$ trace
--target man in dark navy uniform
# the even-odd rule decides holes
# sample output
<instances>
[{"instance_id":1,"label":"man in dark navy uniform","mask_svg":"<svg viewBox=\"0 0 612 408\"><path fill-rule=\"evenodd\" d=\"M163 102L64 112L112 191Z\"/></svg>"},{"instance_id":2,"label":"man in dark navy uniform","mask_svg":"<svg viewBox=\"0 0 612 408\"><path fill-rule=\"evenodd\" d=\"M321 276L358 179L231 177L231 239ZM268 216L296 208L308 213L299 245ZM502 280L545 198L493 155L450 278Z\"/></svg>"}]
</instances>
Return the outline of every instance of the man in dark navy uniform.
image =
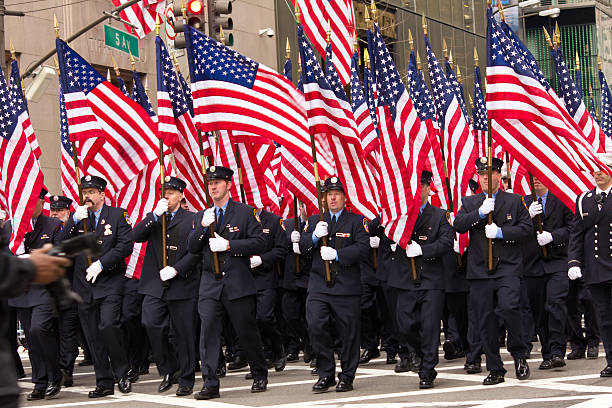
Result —
<instances>
[{"instance_id":1,"label":"man in dark navy uniform","mask_svg":"<svg viewBox=\"0 0 612 408\"><path fill-rule=\"evenodd\" d=\"M470 295L476 317L475 321L479 323L481 341L486 357L486 363L489 374L483 382L484 386L504 382L505 371L499 352L499 318L501 318L508 331L508 351L514 356L516 376L520 381L529 378L530 373L526 358L526 345L522 338L522 327L520 307L520 282L523 264L521 242L531 234L533 229L529 214L522 197L499 190L503 161L492 157L492 180L488 180L488 161L485 156L476 160L479 181L483 191L488 191L488 182L492 183L493 197L487 198L485 194L463 197L462 204L454 222L455 230L460 233L470 232L470 241L468 249L467 277L470 282ZM493 270L488 269L488 238L493 240ZM487 215L492 212L493 224L487 225Z\"/></svg>"},{"instance_id":2,"label":"man in dark navy uniform","mask_svg":"<svg viewBox=\"0 0 612 408\"><path fill-rule=\"evenodd\" d=\"M159 393L166 391L178 380L177 396L183 396L192 394L195 380L196 345L195 340L196 302L199 283L199 270L195 270L200 257L188 252L186 239L194 228L194 214L181 208L180 204L186 184L183 180L175 177L167 176L164 181L164 198L160 199L152 212L133 228L134 242L148 242L139 284L139 293L144 296L142 307L142 322L147 331L156 365L163 379L158 389ZM166 217L166 248L167 266L163 267L162 238L162 217ZM172 329L173 345L170 341L169 335Z\"/></svg>"},{"instance_id":3,"label":"man in dark navy uniform","mask_svg":"<svg viewBox=\"0 0 612 408\"><path fill-rule=\"evenodd\" d=\"M98 398L114 394L114 381L118 380L118 388L123 393L130 393L131 383L128 377L129 364L124 343L124 337L121 327L121 320L126 266L125 258L133 252L133 235L128 214L124 209L108 206L104 203L106 182L102 177L87 175L82 178L81 182L84 204L78 206L64 227L70 237L84 231L84 225L87 224L87 231L94 233L101 248L101 256L96 259L80 255L75 260L73 288L85 301L78 305L79 316L86 340L91 350L96 378L96 388L88 393L89 398Z\"/></svg>"},{"instance_id":4,"label":"man in dark navy uniform","mask_svg":"<svg viewBox=\"0 0 612 408\"><path fill-rule=\"evenodd\" d=\"M55 397L60 392L62 381L62 375L59 363L57 321L58 316L51 297L43 285L32 285L28 291L17 297L9 299L9 305L16 308L17 318L21 322L29 345L28 352L32 368L32 380L35 389L26 397L29 401ZM40 248L47 243L55 245L63 240L63 234L60 221L42 214L43 204L47 191L42 189L32 217L33 230L25 234L24 240L16 255L29 254L31 250ZM11 225L5 225L6 232L10 237L11 231Z\"/></svg>"},{"instance_id":5,"label":"man in dark navy uniform","mask_svg":"<svg viewBox=\"0 0 612 408\"><path fill-rule=\"evenodd\" d=\"M607 365L600 373L601 377L612 377L612 198L609 197L612 189L612 176L603 171L598 171L593 174L596 184L595 188L582 194L577 198L575 208L575 218L576 224L570 234L568 257L568 277L573 280L583 277L591 293L599 319L600 331L606 354ZM598 156L603 163L612 169L612 153L600 153Z\"/></svg>"},{"instance_id":6,"label":"man in dark navy uniform","mask_svg":"<svg viewBox=\"0 0 612 408\"><path fill-rule=\"evenodd\" d=\"M534 176L534 183L536 199L529 195L524 198L533 222L533 232L524 242L523 248L524 258L524 272L528 295L536 333L526 333L529 340L537 333L541 343L543 361L538 369L551 369L565 366L564 358L566 347L565 339L567 316L567 310L566 306L569 284L566 274L567 264L567 252L570 232L573 228L574 217L571 211ZM537 222L538 215L542 221L543 232L539 233ZM546 248L546 257L542 248Z\"/></svg>"},{"instance_id":7,"label":"man in dark navy uniform","mask_svg":"<svg viewBox=\"0 0 612 408\"><path fill-rule=\"evenodd\" d=\"M336 390L340 392L351 391L359 359L360 307L361 283L360 263L369 250L369 237L367 229L367 220L345 209L346 196L342 184L336 176L325 180L326 198L328 209L324 215L324 221L319 221L319 215L310 216L306 231L302 234L299 245L300 253L312 255L312 265L309 280L306 315L314 353L317 359L316 364L319 379L313 387L313 392L325 392L331 386L336 384L335 377L334 343L331 335L330 318L333 316L341 345L341 372L338 376L339 380ZM326 282L324 262L330 263L331 282ZM322 237L327 237L327 246L322 245Z\"/></svg>"},{"instance_id":8,"label":"man in dark navy uniform","mask_svg":"<svg viewBox=\"0 0 612 408\"><path fill-rule=\"evenodd\" d=\"M223 322L223 312L226 311L238 337L241 347L247 358L253 378L251 392L262 392L267 390L267 369L263 352L261 339L256 320L256 286L251 267L250 256L262 253L265 247L266 241L256 210L247 205L231 200L229 194L233 170L220 166L212 166L207 171L209 192L215 206L197 213L195 223L196 227L189 237L188 242L189 252L202 257L202 271L199 290L198 309L201 320L200 349L204 384L202 390L195 395L195 399L210 399L219 397L219 380L217 374L221 345L220 341ZM219 270L215 270L213 253L217 253ZM214 231L214 237L210 237L209 228L212 224Z\"/></svg>"},{"instance_id":9,"label":"man in dark navy uniform","mask_svg":"<svg viewBox=\"0 0 612 408\"><path fill-rule=\"evenodd\" d=\"M446 211L432 206L428 202L432 173L424 169L421 176L421 206L418 217L413 228L412 239L405 251L399 248L392 254L387 284L395 290L397 320L400 334L424 358L419 374L419 388L432 388L436 374L435 367L438 362L438 348L440 336L440 326L444 305L444 288L445 290L443 256L452 250L453 242L453 232L448 220ZM411 268L411 258L414 258L415 270Z\"/></svg>"}]
</instances>

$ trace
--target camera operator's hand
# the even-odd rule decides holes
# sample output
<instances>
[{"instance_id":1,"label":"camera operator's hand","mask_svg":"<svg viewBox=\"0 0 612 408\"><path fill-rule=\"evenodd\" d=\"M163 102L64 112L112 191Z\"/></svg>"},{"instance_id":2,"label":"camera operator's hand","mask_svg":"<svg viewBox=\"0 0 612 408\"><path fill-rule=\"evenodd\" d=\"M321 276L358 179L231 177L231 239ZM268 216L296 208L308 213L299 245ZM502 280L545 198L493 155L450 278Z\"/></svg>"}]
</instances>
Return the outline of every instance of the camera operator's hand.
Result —
<instances>
[{"instance_id":1,"label":"camera operator's hand","mask_svg":"<svg viewBox=\"0 0 612 408\"><path fill-rule=\"evenodd\" d=\"M45 254L52 248L52 244L47 244L40 249L32 250L28 258L35 266L36 270L36 275L33 281L36 284L46 285L55 281L64 275L65 270L63 269L71 265L71 261L66 258L51 256Z\"/></svg>"}]
</instances>

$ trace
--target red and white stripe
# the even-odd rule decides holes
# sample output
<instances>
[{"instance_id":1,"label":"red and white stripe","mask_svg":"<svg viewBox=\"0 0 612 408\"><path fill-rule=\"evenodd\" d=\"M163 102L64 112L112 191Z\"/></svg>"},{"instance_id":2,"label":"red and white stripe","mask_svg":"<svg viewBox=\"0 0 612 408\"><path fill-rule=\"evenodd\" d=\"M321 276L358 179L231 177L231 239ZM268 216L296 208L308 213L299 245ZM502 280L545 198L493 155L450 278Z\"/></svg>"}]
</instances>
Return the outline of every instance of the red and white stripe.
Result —
<instances>
[{"instance_id":1,"label":"red and white stripe","mask_svg":"<svg viewBox=\"0 0 612 408\"><path fill-rule=\"evenodd\" d=\"M166 2L158 0L143 0L121 11L120 15L122 19L128 21L136 27L135 29L127 25L124 26L128 32L137 35L140 39L144 38L147 34L155 29L156 21L156 14L159 14L162 24L164 20L164 14ZM112 2L116 7L127 2L129 0L112 0Z\"/></svg>"}]
</instances>

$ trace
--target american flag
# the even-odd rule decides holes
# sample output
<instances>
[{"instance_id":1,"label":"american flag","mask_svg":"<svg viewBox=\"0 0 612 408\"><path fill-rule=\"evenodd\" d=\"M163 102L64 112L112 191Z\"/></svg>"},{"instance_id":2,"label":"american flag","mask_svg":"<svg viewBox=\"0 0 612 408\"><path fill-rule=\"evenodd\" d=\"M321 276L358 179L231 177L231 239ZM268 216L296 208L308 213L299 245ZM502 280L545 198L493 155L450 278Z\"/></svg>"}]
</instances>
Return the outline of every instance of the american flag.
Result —
<instances>
[{"instance_id":1,"label":"american flag","mask_svg":"<svg viewBox=\"0 0 612 408\"><path fill-rule=\"evenodd\" d=\"M155 29L156 19L156 14L160 14L160 20L163 21L165 6L166 2L158 0L142 0L133 5L128 7L120 12L121 19L128 21L136 27L135 29L127 25L124 26L128 32L137 35L140 39L144 38L147 34ZM129 0L112 0L112 2L116 7L127 2Z\"/></svg>"},{"instance_id":2,"label":"american flag","mask_svg":"<svg viewBox=\"0 0 612 408\"><path fill-rule=\"evenodd\" d=\"M11 60L10 87L11 96L15 102L16 105L23 116L24 117L19 119L22 120L24 131L34 153L37 159L41 157L42 152L36 138L29 116L27 102L25 98L24 98L18 64L16 60Z\"/></svg>"},{"instance_id":3,"label":"american flag","mask_svg":"<svg viewBox=\"0 0 612 408\"><path fill-rule=\"evenodd\" d=\"M454 90L459 104L467 122L470 123L470 118L467 111L465 99L465 95L463 85L459 83L457 75L455 73L449 60L445 60L445 67L447 79L449 83Z\"/></svg>"},{"instance_id":4,"label":"american flag","mask_svg":"<svg viewBox=\"0 0 612 408\"><path fill-rule=\"evenodd\" d=\"M591 116L596 122L597 120L598 125L601 125L600 122L596 108L594 99L592 93L592 91L589 97L589 112Z\"/></svg>"},{"instance_id":5,"label":"american flag","mask_svg":"<svg viewBox=\"0 0 612 408\"><path fill-rule=\"evenodd\" d=\"M117 76L117 79L118 87L125 96L130 97L130 95L127 89L127 87L124 80L119 76Z\"/></svg>"},{"instance_id":6,"label":"american flag","mask_svg":"<svg viewBox=\"0 0 612 408\"><path fill-rule=\"evenodd\" d=\"M379 214L378 199L376 192L377 185L373 175L364 159L362 147L363 143L367 143L366 139L376 137L370 120L370 132L362 134L358 132L353 111L353 106L349 102L336 70L330 42L326 51L326 77L334 94L336 100L340 107L354 125L359 143L349 143L344 139L335 134L330 134L329 139L338 175L346 190L348 201L356 211L369 219L375 218ZM362 111L363 117L369 119L369 114L365 106L365 99L362 100L364 107ZM351 71L358 78L356 65L352 62ZM356 62L355 57L351 61Z\"/></svg>"},{"instance_id":7,"label":"american flag","mask_svg":"<svg viewBox=\"0 0 612 408\"><path fill-rule=\"evenodd\" d=\"M0 71L0 142L0 190L6 205L6 209L13 226L8 249L15 253L24 240L25 234L33 229L31 219L41 191L44 186L44 178L36 156L27 137L25 126L29 119L24 103L14 100L5 80L4 73Z\"/></svg>"},{"instance_id":8,"label":"american flag","mask_svg":"<svg viewBox=\"0 0 612 408\"><path fill-rule=\"evenodd\" d=\"M273 70L252 60L208 37L186 24L186 38L196 125L203 132L225 129L233 131L251 133L263 139L265 144L273 140L301 155L309 156L311 149L303 94L297 91L293 84Z\"/></svg>"},{"instance_id":9,"label":"american flag","mask_svg":"<svg viewBox=\"0 0 612 408\"><path fill-rule=\"evenodd\" d=\"M415 53L412 51L409 58L408 73L408 90L423 126L426 128L430 143L432 148L428 156L429 163L433 174L432 182L435 189L435 194L432 198L432 204L445 209L449 208L449 200L443 161L442 156L442 149L440 143L440 136L433 99L422 74L417 66Z\"/></svg>"},{"instance_id":10,"label":"american flag","mask_svg":"<svg viewBox=\"0 0 612 408\"><path fill-rule=\"evenodd\" d=\"M67 197L73 200L71 210L75 210L77 205L79 204L79 197L76 173L75 172L73 156L73 151L69 136L69 131L68 120L64 95L60 86L59 110L60 114L60 133L61 155L61 160L60 164L61 170L61 174L62 194Z\"/></svg>"},{"instance_id":11,"label":"american flag","mask_svg":"<svg viewBox=\"0 0 612 408\"><path fill-rule=\"evenodd\" d=\"M372 54L374 71L376 72L378 96L377 108L380 143L381 165L381 178L386 181L381 185L380 197L382 210L381 223L385 229L385 234L404 249L411 240L411 234L419 211L421 198L420 177L431 148L426 130L421 124L411 99L402 82L376 23L374 36L369 37L375 42L370 46L377 51Z\"/></svg>"},{"instance_id":12,"label":"american flag","mask_svg":"<svg viewBox=\"0 0 612 408\"><path fill-rule=\"evenodd\" d=\"M601 111L600 115L601 127L603 131L606 136L611 137L612 135L612 95L609 88L603 71L600 68L598 72L601 90Z\"/></svg>"},{"instance_id":13,"label":"american flag","mask_svg":"<svg viewBox=\"0 0 612 408\"><path fill-rule=\"evenodd\" d=\"M476 66L474 70L474 96L472 113L473 121L473 130L477 145L478 155L480 157L484 157L488 155L487 147L487 142L488 124L486 107L481 85L481 74L480 67Z\"/></svg>"},{"instance_id":14,"label":"american flag","mask_svg":"<svg viewBox=\"0 0 612 408\"><path fill-rule=\"evenodd\" d=\"M371 69L364 65L363 73L364 95L370 115L371 116L373 125L378 136L378 130L376 108L376 98L377 100L375 89L376 85L376 81L374 79L373 73ZM378 139L376 144L369 144L372 148L371 150L378 150L379 146ZM368 48L371 42L370 38L372 34L368 29ZM369 147L364 150L364 152L367 156L370 152Z\"/></svg>"},{"instance_id":15,"label":"american flag","mask_svg":"<svg viewBox=\"0 0 612 408\"><path fill-rule=\"evenodd\" d=\"M571 78L569 70L566 64L560 47L551 51L554 62L557 75L559 94L564 100L566 109L575 121L587 140L593 147L596 152L601 152L605 151L606 136L597 123L590 114L582 98L582 94L580 86L581 80L580 69L576 70L576 82Z\"/></svg>"},{"instance_id":16,"label":"american flag","mask_svg":"<svg viewBox=\"0 0 612 408\"><path fill-rule=\"evenodd\" d=\"M474 163L478 153L473 134L459 103L454 87L447 79L430 45L429 38L425 35L425 40L432 91L441 132L442 143L445 154L448 176L452 197L453 208L449 210L457 213L462 197L470 193L469 182L474 173Z\"/></svg>"},{"instance_id":17,"label":"american flag","mask_svg":"<svg viewBox=\"0 0 612 408\"><path fill-rule=\"evenodd\" d=\"M355 30L355 20L352 0L293 0L293 5L297 1L301 14L301 23L306 34L320 55L324 57L327 44L327 29L329 24L330 32L330 42L336 51L335 64L343 86L350 82L350 71L351 59L354 52L353 47L353 34Z\"/></svg>"},{"instance_id":18,"label":"american flag","mask_svg":"<svg viewBox=\"0 0 612 408\"><path fill-rule=\"evenodd\" d=\"M161 38L157 36L156 40L157 60L157 91L159 136L172 147L176 166L177 176L185 181L187 186L184 192L185 198L190 208L197 211L207 208L205 192L207 187L204 182L202 169L197 131L190 110L190 98L189 87L181 82L182 76L177 76L168 52ZM208 137L203 135L204 156L213 156Z\"/></svg>"},{"instance_id":19,"label":"american flag","mask_svg":"<svg viewBox=\"0 0 612 408\"><path fill-rule=\"evenodd\" d=\"M146 110L147 113L155 123L157 121L157 117L155 111L154 111L147 95L147 91L146 91L139 73L137 71L133 71L133 86L131 98L133 100Z\"/></svg>"},{"instance_id":20,"label":"american flag","mask_svg":"<svg viewBox=\"0 0 612 408\"><path fill-rule=\"evenodd\" d=\"M535 73L528 60L513 45L513 41L504 33L488 8L487 13L487 111L492 123L493 136L508 152L545 185L569 208L573 210L575 200L578 194L593 187L592 179L583 172L602 171L611 172L595 155L592 148L559 106Z\"/></svg>"},{"instance_id":21,"label":"american flag","mask_svg":"<svg viewBox=\"0 0 612 408\"><path fill-rule=\"evenodd\" d=\"M258 147L254 146L256 153L256 159L260 166L264 174L264 182L266 187L267 195L269 201L268 206L269 211L281 216L278 187L274 170L278 169L277 162L280 166L280 156L276 154L277 145L271 144L263 144Z\"/></svg>"}]
</instances>

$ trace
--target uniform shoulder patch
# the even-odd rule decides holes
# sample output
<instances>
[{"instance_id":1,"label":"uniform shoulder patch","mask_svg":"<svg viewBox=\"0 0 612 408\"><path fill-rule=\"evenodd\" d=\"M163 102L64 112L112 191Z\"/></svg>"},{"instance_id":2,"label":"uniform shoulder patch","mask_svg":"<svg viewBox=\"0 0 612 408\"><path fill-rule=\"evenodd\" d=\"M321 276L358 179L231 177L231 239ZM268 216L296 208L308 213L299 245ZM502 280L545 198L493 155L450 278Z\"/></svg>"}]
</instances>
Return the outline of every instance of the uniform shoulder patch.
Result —
<instances>
[{"instance_id":1,"label":"uniform shoulder patch","mask_svg":"<svg viewBox=\"0 0 612 408\"><path fill-rule=\"evenodd\" d=\"M369 232L368 222L366 218L363 218L363 225L364 229L368 234Z\"/></svg>"},{"instance_id":2,"label":"uniform shoulder patch","mask_svg":"<svg viewBox=\"0 0 612 408\"><path fill-rule=\"evenodd\" d=\"M253 214L255 218L257 221L257 222L261 223L261 221L259 215L257 213L257 209L253 209Z\"/></svg>"},{"instance_id":3,"label":"uniform shoulder patch","mask_svg":"<svg viewBox=\"0 0 612 408\"><path fill-rule=\"evenodd\" d=\"M527 208L528 210L528 208L525 202L524 197L521 196L522 203L526 210Z\"/></svg>"},{"instance_id":4,"label":"uniform shoulder patch","mask_svg":"<svg viewBox=\"0 0 612 408\"><path fill-rule=\"evenodd\" d=\"M449 225L453 226L453 224L451 220L451 215L450 211L446 211L446 219L449 224Z\"/></svg>"},{"instance_id":5,"label":"uniform shoulder patch","mask_svg":"<svg viewBox=\"0 0 612 408\"><path fill-rule=\"evenodd\" d=\"M283 230L286 231L286 228L284 223L284 219L282 218L280 218L280 225Z\"/></svg>"},{"instance_id":6,"label":"uniform shoulder patch","mask_svg":"<svg viewBox=\"0 0 612 408\"><path fill-rule=\"evenodd\" d=\"M129 215L127 211L124 211L124 217L128 225L131 225L131 223Z\"/></svg>"},{"instance_id":7,"label":"uniform shoulder patch","mask_svg":"<svg viewBox=\"0 0 612 408\"><path fill-rule=\"evenodd\" d=\"M303 230L303 232L307 232L308 226L309 225L308 220L306 220Z\"/></svg>"}]
</instances>

